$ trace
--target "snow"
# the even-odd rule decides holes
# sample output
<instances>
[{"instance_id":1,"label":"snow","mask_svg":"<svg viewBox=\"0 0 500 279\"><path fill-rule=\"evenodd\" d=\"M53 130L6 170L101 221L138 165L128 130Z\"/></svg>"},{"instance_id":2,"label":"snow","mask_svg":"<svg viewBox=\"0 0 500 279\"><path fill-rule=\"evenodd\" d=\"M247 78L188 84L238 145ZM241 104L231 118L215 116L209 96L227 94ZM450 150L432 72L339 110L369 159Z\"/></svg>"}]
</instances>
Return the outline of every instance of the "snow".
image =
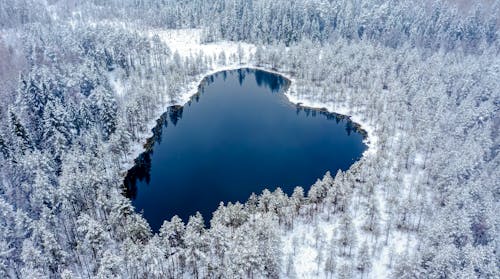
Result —
<instances>
[{"instance_id":1,"label":"snow","mask_svg":"<svg viewBox=\"0 0 500 279\"><path fill-rule=\"evenodd\" d=\"M329 278L323 269L331 239L335 236L335 232L339 230L338 218L334 216L329 220L325 217L325 213L319 215L313 223L303 222L296 223L293 229L285 234L282 239L283 243L283 254L282 263L285 268L289 255L293 255L294 268L298 278ZM413 250L416 245L416 236L396 230L392 230L387 245L375 245L373 253L371 270L363 275L362 278L388 278L391 270L390 268L395 259L390 257L392 252L396 255L403 255ZM359 248L364 240L370 240L372 236L362 231L360 227L363 215L359 213L353 221L358 242L357 247ZM323 251L323 257L318 273L318 266L316 260L319 252L316 246L316 226L325 236L325 241L318 245ZM337 268L344 263L355 265L356 256L346 258L340 257L335 258ZM377 242L383 242L384 235ZM360 274L356 274L356 278L361 277ZM356 248L352 251L356 254Z\"/></svg>"},{"instance_id":2,"label":"snow","mask_svg":"<svg viewBox=\"0 0 500 279\"><path fill-rule=\"evenodd\" d=\"M424 164L424 156L421 154L416 154L415 159L415 164L420 165L418 166L423 166Z\"/></svg>"},{"instance_id":3,"label":"snow","mask_svg":"<svg viewBox=\"0 0 500 279\"><path fill-rule=\"evenodd\" d=\"M295 225L293 230L292 230L283 237L283 249L285 260L291 254L295 254L294 259L294 267L298 278L323 278L324 276L322 265L318 274L318 268L316 260L318 255L318 251L316 248L315 226L317 226L321 232L325 235L325 242L319 245L326 247L334 236L334 234L337 224L332 218L330 221L321 220L314 224L299 223ZM323 258L327 258L325 254Z\"/></svg>"},{"instance_id":4,"label":"snow","mask_svg":"<svg viewBox=\"0 0 500 279\"><path fill-rule=\"evenodd\" d=\"M118 75L116 71L112 71L108 73L108 79L112 88L116 95L120 97L124 96L125 90L125 86L123 83L122 79L118 78Z\"/></svg>"},{"instance_id":5,"label":"snow","mask_svg":"<svg viewBox=\"0 0 500 279\"><path fill-rule=\"evenodd\" d=\"M207 56L218 56L223 50L227 57L237 54L238 45L242 48L245 54L254 53L256 48L254 45L245 43L239 43L223 41L215 43L202 44L202 29L178 29L172 30L154 29L147 31L147 35L151 38L158 34L160 40L168 45L172 52L178 52L181 57L186 57L193 56L201 52L202 52Z\"/></svg>"},{"instance_id":6,"label":"snow","mask_svg":"<svg viewBox=\"0 0 500 279\"><path fill-rule=\"evenodd\" d=\"M18 41L21 40L20 34L13 29L0 29L0 41L1 41L7 46L12 48L12 47L16 46ZM16 52L20 52L21 51L14 48L13 50Z\"/></svg>"}]
</instances>

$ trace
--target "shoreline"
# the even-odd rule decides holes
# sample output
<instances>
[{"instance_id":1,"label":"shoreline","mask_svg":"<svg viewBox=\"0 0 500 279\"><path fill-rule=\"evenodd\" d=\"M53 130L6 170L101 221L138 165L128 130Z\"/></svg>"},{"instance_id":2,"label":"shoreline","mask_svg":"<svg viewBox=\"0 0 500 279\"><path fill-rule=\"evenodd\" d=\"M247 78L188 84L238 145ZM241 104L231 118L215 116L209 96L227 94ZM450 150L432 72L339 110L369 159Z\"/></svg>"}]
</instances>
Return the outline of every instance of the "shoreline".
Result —
<instances>
[{"instance_id":1,"label":"shoreline","mask_svg":"<svg viewBox=\"0 0 500 279\"><path fill-rule=\"evenodd\" d=\"M132 143L130 152L126 155L128 160L121 162L120 171L124 179L128 172L135 164L135 160L143 153L147 151L145 146L154 135L152 131L156 126L157 122L170 106L185 106L199 91L204 81L212 75L222 72L241 69L248 69L264 71L273 74L279 75L284 78L289 82L289 86L285 89L283 93L289 102L296 106L344 116L356 125L363 133L364 137L363 142L367 147L357 162L361 161L367 156L376 154L376 148L377 139L375 135L375 128L364 121L362 115L351 113L349 109L342 107L335 108L335 104L326 104L292 95L296 91L296 79L284 72L250 64L241 64L237 65L217 66L210 70L196 77L195 81L191 82L185 86L185 93L181 94L176 102L168 102L156 113L159 115L149 122L147 126L147 132L139 136L140 140Z\"/></svg>"}]
</instances>

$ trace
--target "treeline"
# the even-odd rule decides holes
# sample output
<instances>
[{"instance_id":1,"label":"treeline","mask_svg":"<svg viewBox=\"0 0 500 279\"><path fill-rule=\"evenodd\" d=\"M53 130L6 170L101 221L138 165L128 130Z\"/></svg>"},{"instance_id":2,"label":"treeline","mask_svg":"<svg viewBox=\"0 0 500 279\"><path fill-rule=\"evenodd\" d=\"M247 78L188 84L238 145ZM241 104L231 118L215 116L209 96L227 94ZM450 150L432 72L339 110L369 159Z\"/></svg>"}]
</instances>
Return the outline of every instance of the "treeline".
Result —
<instances>
[{"instance_id":1,"label":"treeline","mask_svg":"<svg viewBox=\"0 0 500 279\"><path fill-rule=\"evenodd\" d=\"M35 1L26 0L22 2L16 1L7 1L0 17L2 24L7 27L30 22L50 22L57 19L92 21L96 19L127 22L140 26L148 26L162 28L206 28L205 41L216 41L222 39L255 43L290 45L305 39L321 43L335 42L339 38L356 41L366 40L394 48L408 45L435 51L442 50L449 51L460 49L469 52L480 52L484 47L494 45L499 49L498 38L498 15L500 11L500 1L494 1L488 5L471 5L471 9L465 12L448 1L437 0L424 2L417 5L412 1L363 0L355 2L347 0L328 1L324 0L238 0L234 1L218 0L201 0L179 1L172 0L116 1L93 0L80 3L75 1L51 1L45 6Z\"/></svg>"},{"instance_id":2,"label":"treeline","mask_svg":"<svg viewBox=\"0 0 500 279\"><path fill-rule=\"evenodd\" d=\"M268 44L282 43L289 45L304 39L320 43L333 42L340 38L357 41L366 40L394 48L410 45L435 51L442 49L448 51L459 48L469 52L479 52L482 45L497 44L498 4L491 12L478 8L464 16L448 4L436 0L431 6L417 5L412 1L307 1L273 1L269 0L249 1L240 1L217 1L211 7L209 19L205 24L209 30L207 40L229 39L237 41L260 42Z\"/></svg>"},{"instance_id":3,"label":"treeline","mask_svg":"<svg viewBox=\"0 0 500 279\"><path fill-rule=\"evenodd\" d=\"M17 66L1 73L0 77L9 81L8 89L2 89L0 136L0 277L10 278L61 278L269 277L296 276L295 250L283 251L283 236L305 226L315 228L316 276L347 278L364 277L379 260L394 278L498 278L497 224L498 182L498 89L500 85L497 30L498 13L480 11L463 18L439 2L427 8L404 1L377 2L275 1L199 1L96 1L81 3L70 1L50 1L47 6L31 2L5 1L0 10L3 31L0 49L1 60ZM285 72L295 77L294 96L363 117L374 129L373 134L378 140L374 154L366 156L345 173L328 174L308 190L298 187L290 197L278 189L251 196L245 204L221 205L211 220L211 228L204 228L203 216L195 215L185 224L178 217L164 223L159 234L153 235L146 221L135 211L123 194L123 165L131 160L134 144L146 138L148 126L168 104L175 104L185 86L212 67L244 62ZM223 52L217 57L200 55L184 58L170 50L158 37L149 38L113 24L100 24L100 19L131 21L144 26L179 28L205 26L206 41L225 39L258 43L254 53L227 58ZM322 231L321 222L329 222L329 237ZM379 259L387 249L390 262ZM299 248L302 244L299 240L291 246Z\"/></svg>"},{"instance_id":4,"label":"treeline","mask_svg":"<svg viewBox=\"0 0 500 279\"><path fill-rule=\"evenodd\" d=\"M141 25L165 28L189 28L202 27L206 28L205 41L216 41L221 39L257 43L290 45L305 39L320 43L334 42L339 38L356 41L367 40L389 47L396 48L407 45L427 49L431 51L460 49L469 52L479 52L486 46L495 45L498 50L498 15L500 11L500 2L496 1L488 6L473 5L471 10L464 12L445 0L426 1L417 5L412 1L388 1L380 0L360 1L338 0L334 1L316 0L301 1L297 0L242 0L232 1L220 0L212 1L202 0L180 1L168 0L156 1L147 0L143 1L94 1L81 5L83 18L96 16L118 20L128 20L133 19Z\"/></svg>"}]
</instances>

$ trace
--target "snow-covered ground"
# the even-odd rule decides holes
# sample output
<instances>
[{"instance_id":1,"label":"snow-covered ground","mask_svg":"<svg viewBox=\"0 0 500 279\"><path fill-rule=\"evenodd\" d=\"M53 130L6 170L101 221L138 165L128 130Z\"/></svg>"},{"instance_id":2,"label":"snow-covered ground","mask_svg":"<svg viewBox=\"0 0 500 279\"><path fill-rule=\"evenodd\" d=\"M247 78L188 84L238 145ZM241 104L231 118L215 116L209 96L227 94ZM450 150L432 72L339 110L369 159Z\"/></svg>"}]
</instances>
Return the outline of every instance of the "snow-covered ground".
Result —
<instances>
[{"instance_id":1,"label":"snow-covered ground","mask_svg":"<svg viewBox=\"0 0 500 279\"><path fill-rule=\"evenodd\" d=\"M244 43L239 43L223 41L215 43L202 43L202 29L170 29L166 30L162 29L155 29L147 31L147 34L151 37L158 35L161 40L168 45L173 52L178 52L181 57L187 57L196 55L201 52L206 56L218 56L224 50L226 57L237 54L238 46L240 46L245 54L254 53L255 49L255 45Z\"/></svg>"},{"instance_id":2,"label":"snow-covered ground","mask_svg":"<svg viewBox=\"0 0 500 279\"><path fill-rule=\"evenodd\" d=\"M108 79L111 86L113 90L118 97L120 97L124 96L125 92L126 92L127 88L126 84L124 83L115 70L108 73Z\"/></svg>"}]
</instances>

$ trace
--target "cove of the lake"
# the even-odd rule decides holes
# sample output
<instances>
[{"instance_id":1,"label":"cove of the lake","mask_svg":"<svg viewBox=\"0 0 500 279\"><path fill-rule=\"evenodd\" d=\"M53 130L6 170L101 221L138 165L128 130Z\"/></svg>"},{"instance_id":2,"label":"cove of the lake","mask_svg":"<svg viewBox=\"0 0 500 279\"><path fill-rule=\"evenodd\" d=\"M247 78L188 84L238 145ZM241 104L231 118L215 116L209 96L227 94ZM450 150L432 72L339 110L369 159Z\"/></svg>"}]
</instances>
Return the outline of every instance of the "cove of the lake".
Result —
<instances>
[{"instance_id":1,"label":"cove of the lake","mask_svg":"<svg viewBox=\"0 0 500 279\"><path fill-rule=\"evenodd\" d=\"M339 169L346 170L360 158L366 146L363 142L363 133L346 117L319 110L301 107L290 103L283 93L289 85L289 81L276 74L254 69L241 69L216 73L206 78L200 86L199 92L184 106L171 107L159 120L153 131L154 135L147 144L147 151L137 158L135 166L129 171L125 180L126 193L138 212L142 212L154 231L158 231L164 220L169 220L176 214L185 221L198 210L203 216L207 224L220 202L245 202L252 193L260 194L266 187L272 191L279 187L290 196L296 186L303 186L306 192L315 181L329 171L334 175Z\"/></svg>"}]
</instances>

